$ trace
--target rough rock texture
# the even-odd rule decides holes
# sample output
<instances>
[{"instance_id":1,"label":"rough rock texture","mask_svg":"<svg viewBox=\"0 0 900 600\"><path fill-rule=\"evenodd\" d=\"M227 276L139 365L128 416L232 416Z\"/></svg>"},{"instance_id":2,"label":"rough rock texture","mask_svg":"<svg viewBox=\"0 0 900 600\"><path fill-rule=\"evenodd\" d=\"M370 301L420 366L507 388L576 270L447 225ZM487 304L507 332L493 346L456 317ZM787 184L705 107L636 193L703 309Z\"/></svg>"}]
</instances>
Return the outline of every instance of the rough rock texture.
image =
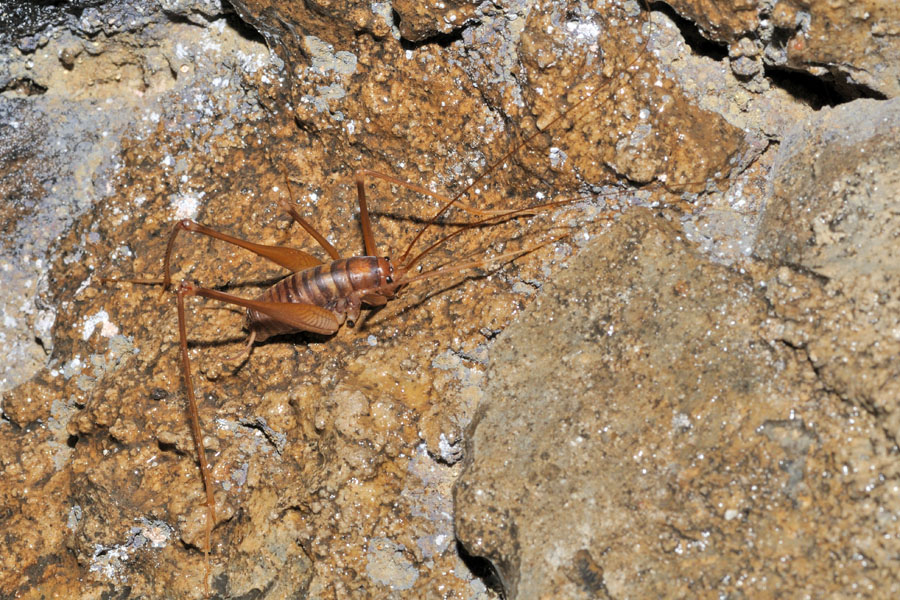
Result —
<instances>
[{"instance_id":1,"label":"rough rock texture","mask_svg":"<svg viewBox=\"0 0 900 600\"><path fill-rule=\"evenodd\" d=\"M455 490L457 534L471 552L490 557L513 598L694 597L715 591L721 595L771 596L785 590L814 597L855 590L892 596L900 589L896 574L898 488L893 444L871 416L826 390L804 352L766 336L767 305L762 289L750 276L709 262L667 221L642 209L620 219L549 286L492 347L487 395L479 409L469 441L467 464Z\"/></svg>"},{"instance_id":2,"label":"rough rock texture","mask_svg":"<svg viewBox=\"0 0 900 600\"><path fill-rule=\"evenodd\" d=\"M465 431L483 394L485 361L492 342L579 247L602 234L604 224L635 206L654 206L718 263L746 264L752 254L773 153L767 144L820 104L813 88L800 94L736 79L729 61L693 51L670 16L631 2L598 5L434 3L426 13L419 4L166 1L70 4L71 13L40 15L47 28L16 29L0 57L0 285L2 368L0 438L0 525L6 549L0 558L0 597L203 597L206 579L217 597L497 597L481 563L457 549L451 489L461 470ZM246 362L232 360L244 345L239 311L215 303L189 302L189 337L204 433L216 484L217 515L209 577L205 573L203 492L186 418L173 299L151 286L102 284L100 276L158 277L173 222L186 216L251 240L321 252L278 207L287 172L296 207L347 256L362 252L353 172L370 168L452 195L474 184L464 201L482 207L519 208L556 200L561 206L497 226L469 229L427 256L424 269L483 258L568 235L499 270L488 265L425 282L329 339L295 335L257 345ZM239 250L198 236L178 237L172 274L250 297L285 272ZM399 257L441 201L376 179L368 184L379 252ZM429 228L417 249L477 217L455 210L444 223ZM603 562L593 552L579 557L586 573ZM772 278L765 263L757 277Z\"/></svg>"},{"instance_id":3,"label":"rough rock texture","mask_svg":"<svg viewBox=\"0 0 900 600\"><path fill-rule=\"evenodd\" d=\"M672 0L669 4L680 14L696 23L707 37L727 43L733 70L738 77L765 85L764 68L771 67L803 71L815 76L831 78L842 93L896 97L900 92L900 12L893 0L858 0L847 2L836 2L828 0L730 0L726 2L715 0Z\"/></svg>"},{"instance_id":4,"label":"rough rock texture","mask_svg":"<svg viewBox=\"0 0 900 600\"><path fill-rule=\"evenodd\" d=\"M884 102L862 101L814 115L786 134L775 160L774 197L767 208L760 230L759 255L777 265L784 265L767 286L767 296L778 319L775 331L786 342L805 351L824 384L844 398L874 415L893 441L900 437L900 365L896 359L900 354L900 209L900 99Z\"/></svg>"},{"instance_id":5,"label":"rough rock texture","mask_svg":"<svg viewBox=\"0 0 900 600\"><path fill-rule=\"evenodd\" d=\"M783 590L814 597L842 594L896 596L900 490L897 438L900 225L898 221L900 105L865 101L816 114L787 133L773 163L774 194L760 226L757 252L767 262L747 264L748 270L712 265L667 221L644 211L628 213L582 253L492 345L487 392L473 423L466 467L455 489L457 534L472 553L490 557L512 597L689 597L714 590L721 595L769 596Z\"/></svg>"}]
</instances>

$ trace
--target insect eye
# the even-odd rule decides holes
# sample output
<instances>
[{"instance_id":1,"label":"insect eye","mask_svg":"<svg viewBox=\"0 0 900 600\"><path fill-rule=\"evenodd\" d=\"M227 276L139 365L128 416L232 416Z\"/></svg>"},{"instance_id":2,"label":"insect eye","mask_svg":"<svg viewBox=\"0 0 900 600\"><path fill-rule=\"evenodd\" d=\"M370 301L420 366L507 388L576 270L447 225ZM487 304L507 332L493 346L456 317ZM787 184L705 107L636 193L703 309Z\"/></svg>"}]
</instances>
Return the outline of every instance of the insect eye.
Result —
<instances>
[{"instance_id":1,"label":"insect eye","mask_svg":"<svg viewBox=\"0 0 900 600\"><path fill-rule=\"evenodd\" d=\"M392 284L393 282L393 277L389 276L387 276L385 280L387 284Z\"/></svg>"}]
</instances>

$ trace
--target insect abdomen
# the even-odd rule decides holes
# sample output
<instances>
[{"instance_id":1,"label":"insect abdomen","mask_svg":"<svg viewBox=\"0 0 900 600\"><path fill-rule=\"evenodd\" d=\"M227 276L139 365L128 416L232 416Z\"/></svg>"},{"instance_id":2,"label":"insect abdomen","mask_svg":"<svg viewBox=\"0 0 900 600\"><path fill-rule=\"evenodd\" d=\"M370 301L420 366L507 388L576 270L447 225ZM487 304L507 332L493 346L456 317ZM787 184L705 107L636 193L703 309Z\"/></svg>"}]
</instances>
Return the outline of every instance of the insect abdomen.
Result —
<instances>
[{"instance_id":1,"label":"insect abdomen","mask_svg":"<svg viewBox=\"0 0 900 600\"><path fill-rule=\"evenodd\" d=\"M365 256L341 259L312 268L294 273L264 291L257 299L262 301L313 304L333 311L340 322L344 321L351 296L354 294L358 297L379 287L381 281L378 266L378 258ZM256 333L256 340L263 340L271 336L299 331L251 308L248 312L248 327Z\"/></svg>"}]
</instances>

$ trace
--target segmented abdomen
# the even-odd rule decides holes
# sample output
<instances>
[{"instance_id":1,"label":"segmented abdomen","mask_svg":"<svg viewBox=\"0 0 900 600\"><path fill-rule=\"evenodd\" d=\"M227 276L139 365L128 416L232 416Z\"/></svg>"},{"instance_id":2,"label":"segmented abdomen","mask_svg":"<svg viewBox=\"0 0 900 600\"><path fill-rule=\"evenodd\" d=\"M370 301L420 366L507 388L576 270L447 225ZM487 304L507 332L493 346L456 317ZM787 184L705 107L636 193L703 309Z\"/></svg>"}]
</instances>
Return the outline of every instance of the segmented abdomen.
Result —
<instances>
[{"instance_id":1,"label":"segmented abdomen","mask_svg":"<svg viewBox=\"0 0 900 600\"><path fill-rule=\"evenodd\" d=\"M333 311L341 323L345 318L350 295L355 292L358 296L377 288L380 284L378 265L378 258L365 256L341 259L312 268L294 273L264 291L257 299L262 301L313 304ZM299 331L293 327L275 320L271 317L251 309L248 313L248 327L256 333L256 340L260 341L272 336Z\"/></svg>"}]
</instances>

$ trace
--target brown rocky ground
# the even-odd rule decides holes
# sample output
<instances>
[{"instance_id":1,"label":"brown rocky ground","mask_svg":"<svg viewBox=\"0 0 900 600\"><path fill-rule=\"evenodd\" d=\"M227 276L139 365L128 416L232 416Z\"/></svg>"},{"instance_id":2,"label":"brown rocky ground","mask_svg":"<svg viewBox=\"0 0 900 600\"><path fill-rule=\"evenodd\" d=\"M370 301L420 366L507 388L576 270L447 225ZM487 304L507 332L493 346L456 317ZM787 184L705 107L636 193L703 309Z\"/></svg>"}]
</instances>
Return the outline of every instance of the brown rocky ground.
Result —
<instances>
[{"instance_id":1,"label":"brown rocky ground","mask_svg":"<svg viewBox=\"0 0 900 600\"><path fill-rule=\"evenodd\" d=\"M546 597L746 595L896 595L896 557L896 261L897 103L864 100L822 109L837 98L894 96L897 17L873 0L857 15L825 3L723 6L613 4L334 3L194 2L75 4L40 28L11 30L0 64L3 329L0 524L7 547L0 561L0 597L204 597L203 492L186 417L173 298L149 286L101 285L99 276L158 276L172 223L187 216L242 238L320 251L277 206L288 172L298 209L346 255L361 253L353 172L368 167L453 195L474 181L467 203L513 209L558 199L571 203L502 225L469 230L427 257L425 268L479 258L570 235L503 267L490 265L426 282L330 339L293 335L256 346L247 362L228 360L243 347L240 312L211 303L191 302L189 337L218 510L209 580L213 597ZM249 296L284 274L278 268L219 243L183 234L176 249L175 274ZM377 181L370 185L380 252L398 256L439 204L435 200ZM428 230L432 240L452 229L444 223Z\"/></svg>"}]
</instances>

